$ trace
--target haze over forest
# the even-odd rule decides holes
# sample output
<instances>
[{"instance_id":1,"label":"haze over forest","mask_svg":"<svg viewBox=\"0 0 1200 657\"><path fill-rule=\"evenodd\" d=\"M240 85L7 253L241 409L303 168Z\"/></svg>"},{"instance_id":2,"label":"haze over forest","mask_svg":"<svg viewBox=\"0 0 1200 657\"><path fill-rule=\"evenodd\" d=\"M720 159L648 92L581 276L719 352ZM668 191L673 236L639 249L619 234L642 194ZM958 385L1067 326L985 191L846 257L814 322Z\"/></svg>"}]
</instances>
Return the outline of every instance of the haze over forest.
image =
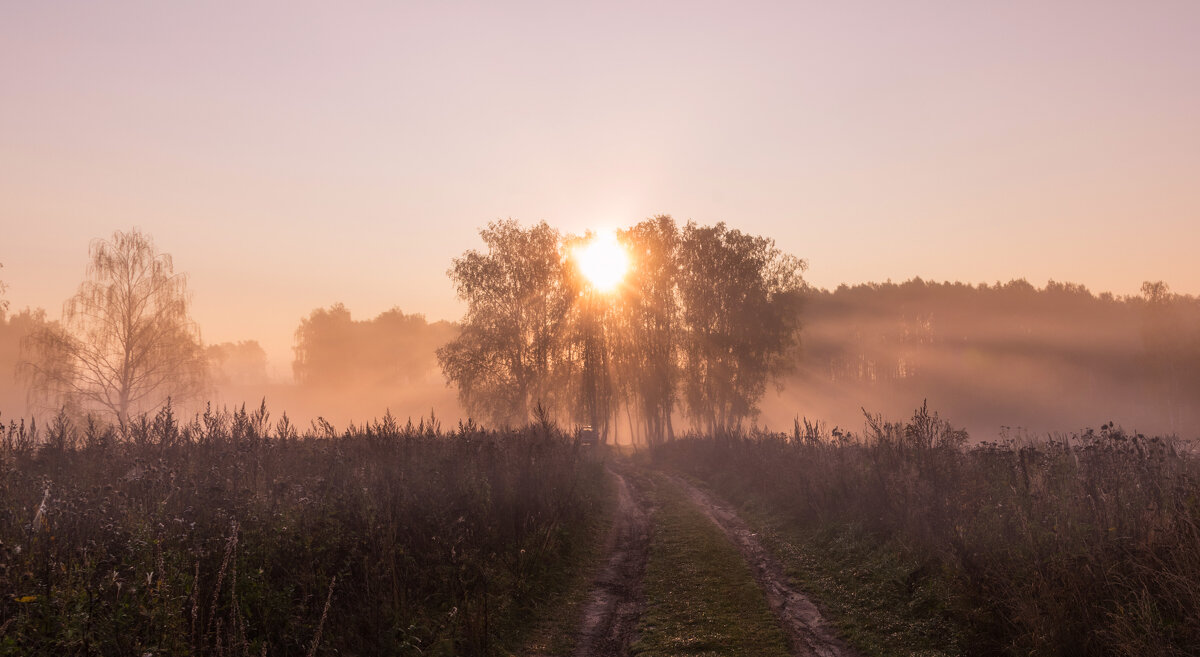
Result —
<instances>
[{"instance_id":1,"label":"haze over forest","mask_svg":"<svg viewBox=\"0 0 1200 657\"><path fill-rule=\"evenodd\" d=\"M468 309L446 272L490 221L513 216L525 227L545 221L565 236L624 229L662 213L702 226L726 224L807 262L798 347L761 400L755 420L785 429L797 415L857 428L862 408L902 416L924 400L985 438L1004 425L1062 431L1111 420L1147 431L1196 432L1190 409L1196 382L1162 363L1193 363L1200 268L1195 265L1200 176L1200 59L1190 56L1200 14L1194 3L1161 3L1151 10L1122 3L1019 3L987 7L938 2L903 9L850 4L815 8L765 2L730 17L721 6L699 4L682 13L669 4L393 6L362 14L321 6L240 8L238 22L211 8L120 4L62 10L37 4L0 8L0 78L10 102L0 103L0 262L7 306L0 355L0 411L8 418L25 414L26 388L11 376L20 338L39 318L54 322L84 277L91 242L137 226L188 276L189 316L199 328L218 403L247 401L338 422L381 414L461 416L465 411L437 361L435 350L454 338Z\"/></svg>"},{"instance_id":2,"label":"haze over forest","mask_svg":"<svg viewBox=\"0 0 1200 657\"><path fill-rule=\"evenodd\" d=\"M618 232L613 247L630 260L630 273L614 279L614 291L598 295L576 281L577 244L598 239L563 235L546 224L525 227L514 221L495 222L482 232L486 248L465 251L449 273L472 310L460 322L430 321L422 314L394 308L373 317L357 317L341 303L312 310L295 328L291 379L271 376L266 352L254 336L235 342L204 344L186 309L186 276L171 276L182 292L180 314L196 356L180 356L171 368L177 381L130 405L130 412L154 412L169 393L189 413L207 404L256 406L262 399L306 423L319 417L337 426L390 412L402 418L438 415L444 420L473 419L493 424L522 423L541 405L563 426L600 422L615 441L717 426L760 424L785 429L800 417L851 430L861 425L863 411L897 418L927 400L983 440L1025 432L1066 431L1113 421L1149 432L1196 435L1200 421L1194 401L1200 388L1200 299L1172 293L1163 282L1146 282L1140 295L1094 294L1082 285L1052 281L1039 288L1022 279L987 285L912 280L817 289L803 282L805 263L762 239L725 227L681 226L665 215ZM43 309L0 309L0 407L8 417L52 413L64 404L85 412L115 410L31 374L61 342L56 331L71 331L90 283L83 285L58 319ZM152 253L152 238L132 231L92 245L92 279L104 255L132 242ZM592 349L599 349L601 380L588 379ZM730 415L718 420L694 409L728 408ZM506 345L527 345L542 356L508 352ZM713 377L738 381L713 393ZM580 399L603 405L601 410L576 407ZM703 315L707 303L721 315Z\"/></svg>"}]
</instances>

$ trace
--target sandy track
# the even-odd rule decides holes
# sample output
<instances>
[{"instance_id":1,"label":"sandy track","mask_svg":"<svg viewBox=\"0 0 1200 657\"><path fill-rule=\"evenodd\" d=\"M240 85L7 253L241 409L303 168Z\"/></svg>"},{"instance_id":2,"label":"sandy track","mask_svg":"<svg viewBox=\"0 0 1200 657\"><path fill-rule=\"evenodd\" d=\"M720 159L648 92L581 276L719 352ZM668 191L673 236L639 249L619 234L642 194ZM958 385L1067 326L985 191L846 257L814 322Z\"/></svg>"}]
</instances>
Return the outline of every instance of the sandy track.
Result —
<instances>
[{"instance_id":1,"label":"sandy track","mask_svg":"<svg viewBox=\"0 0 1200 657\"><path fill-rule=\"evenodd\" d=\"M580 636L574 653L575 657L612 657L628 655L630 646L636 634L637 625L644 603L642 583L649 551L650 529L649 515L644 501L636 495L624 476L610 468L609 472L615 478L618 504L613 525L607 540L606 554L611 555L595 582L584 608Z\"/></svg>"},{"instance_id":2,"label":"sandy track","mask_svg":"<svg viewBox=\"0 0 1200 657\"><path fill-rule=\"evenodd\" d=\"M844 644L813 602L790 585L781 564L762 545L755 534L731 507L721 502L677 476L671 475L671 480L681 487L689 497L718 526L737 547L753 571L756 579L765 592L769 605L780 620L791 642L792 654L798 657L856 657L856 653Z\"/></svg>"}]
</instances>

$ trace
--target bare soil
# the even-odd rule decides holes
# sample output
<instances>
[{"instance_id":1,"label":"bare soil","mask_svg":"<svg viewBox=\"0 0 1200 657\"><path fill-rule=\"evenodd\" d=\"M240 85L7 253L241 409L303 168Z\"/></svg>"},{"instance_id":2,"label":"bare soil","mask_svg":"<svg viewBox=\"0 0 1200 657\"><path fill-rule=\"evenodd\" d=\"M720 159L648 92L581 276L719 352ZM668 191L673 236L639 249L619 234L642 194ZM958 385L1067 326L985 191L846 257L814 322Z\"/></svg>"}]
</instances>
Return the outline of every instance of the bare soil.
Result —
<instances>
[{"instance_id":1,"label":"bare soil","mask_svg":"<svg viewBox=\"0 0 1200 657\"><path fill-rule=\"evenodd\" d=\"M765 549L755 534L731 507L677 476L670 476L672 480L683 489L688 496L727 536L738 548L754 573L756 579L765 592L770 607L776 614L789 638L794 656L801 657L858 657L856 653L843 642L812 601L791 585L779 561Z\"/></svg>"},{"instance_id":2,"label":"bare soil","mask_svg":"<svg viewBox=\"0 0 1200 657\"><path fill-rule=\"evenodd\" d=\"M606 554L611 555L597 578L584 608L579 640L574 653L575 657L623 657L629 654L629 648L636 636L638 622L644 603L642 583L649 551L650 531L650 514L645 501L631 486L624 475L610 468L609 472L615 478L618 504L613 525L607 539Z\"/></svg>"}]
</instances>

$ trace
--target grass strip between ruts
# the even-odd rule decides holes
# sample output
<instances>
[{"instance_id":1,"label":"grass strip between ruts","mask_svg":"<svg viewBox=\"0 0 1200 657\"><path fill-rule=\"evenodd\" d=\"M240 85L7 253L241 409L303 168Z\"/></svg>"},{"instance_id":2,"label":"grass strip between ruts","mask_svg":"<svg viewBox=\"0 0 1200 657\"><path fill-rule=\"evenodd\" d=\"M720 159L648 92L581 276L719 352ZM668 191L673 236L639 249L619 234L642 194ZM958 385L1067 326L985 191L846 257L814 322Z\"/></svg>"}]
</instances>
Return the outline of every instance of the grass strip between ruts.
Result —
<instances>
[{"instance_id":1,"label":"grass strip between ruts","mask_svg":"<svg viewBox=\"0 0 1200 657\"><path fill-rule=\"evenodd\" d=\"M633 654L647 657L673 655L782 657L788 654L786 639L748 567L737 550L705 515L691 504L675 486L658 474L638 477L638 485L643 487L655 506L650 553L645 582L647 603L640 627L640 637L633 647Z\"/></svg>"}]
</instances>

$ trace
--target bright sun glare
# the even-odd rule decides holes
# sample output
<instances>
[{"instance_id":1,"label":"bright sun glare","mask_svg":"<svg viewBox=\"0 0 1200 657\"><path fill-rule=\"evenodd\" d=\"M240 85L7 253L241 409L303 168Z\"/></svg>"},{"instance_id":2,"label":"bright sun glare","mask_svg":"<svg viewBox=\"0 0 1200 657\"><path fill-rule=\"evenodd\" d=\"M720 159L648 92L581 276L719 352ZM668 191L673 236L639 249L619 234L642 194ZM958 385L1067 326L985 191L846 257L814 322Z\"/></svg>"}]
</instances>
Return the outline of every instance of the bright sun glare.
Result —
<instances>
[{"instance_id":1,"label":"bright sun glare","mask_svg":"<svg viewBox=\"0 0 1200 657\"><path fill-rule=\"evenodd\" d=\"M612 292L624 277L629 267L629 255L617 240L615 233L608 232L595 235L591 240L576 251L576 260L581 273L595 289L601 292Z\"/></svg>"}]
</instances>

